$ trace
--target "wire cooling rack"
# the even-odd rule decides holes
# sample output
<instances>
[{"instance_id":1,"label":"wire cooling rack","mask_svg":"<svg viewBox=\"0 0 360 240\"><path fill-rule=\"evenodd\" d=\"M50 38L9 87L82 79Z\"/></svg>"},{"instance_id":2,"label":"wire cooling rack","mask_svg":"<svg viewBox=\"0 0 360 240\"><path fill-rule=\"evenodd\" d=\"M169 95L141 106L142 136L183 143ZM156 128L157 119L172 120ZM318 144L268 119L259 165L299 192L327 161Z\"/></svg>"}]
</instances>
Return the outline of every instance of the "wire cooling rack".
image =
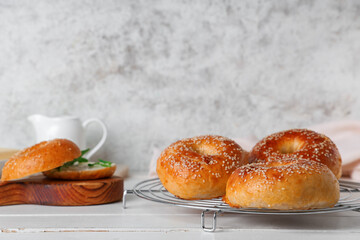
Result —
<instances>
[{"instance_id":1,"label":"wire cooling rack","mask_svg":"<svg viewBox=\"0 0 360 240\"><path fill-rule=\"evenodd\" d=\"M139 197L148 200L164 204L196 209L202 210L201 217L201 226L204 231L209 231L211 232L216 230L216 220L217 214L229 212L230 213L256 214L279 215L293 215L316 214L330 213L353 210L354 211L360 211L360 183L353 182L344 180L340 180L340 193L341 193L339 202L333 208L327 208L307 210L294 210L286 211L266 209L244 208L233 208L224 202L219 198L208 200L185 200L177 198L166 190L158 178L154 178L140 182L134 186L133 190L125 190L123 197L123 207L126 208L126 196L129 194L134 194ZM208 212L212 212L213 216L212 227L205 227L205 214Z\"/></svg>"}]
</instances>

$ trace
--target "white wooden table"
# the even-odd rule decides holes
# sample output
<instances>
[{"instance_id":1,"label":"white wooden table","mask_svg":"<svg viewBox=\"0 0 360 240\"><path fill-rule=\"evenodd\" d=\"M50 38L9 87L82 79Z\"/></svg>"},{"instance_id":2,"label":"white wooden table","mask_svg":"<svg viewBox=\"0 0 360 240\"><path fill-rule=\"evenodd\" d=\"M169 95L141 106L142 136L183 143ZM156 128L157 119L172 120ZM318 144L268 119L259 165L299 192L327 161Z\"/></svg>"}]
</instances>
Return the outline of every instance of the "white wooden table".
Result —
<instances>
[{"instance_id":1,"label":"white wooden table","mask_svg":"<svg viewBox=\"0 0 360 240\"><path fill-rule=\"evenodd\" d=\"M173 206L165 205L140 199L130 194L127 198L127 209L123 209L121 202L105 205L77 207L64 207L29 205L0 206L0 239L24 239L28 238L35 239L100 239L176 239L180 238L209 239L236 238L241 239L289 239L294 240L299 239L303 240L323 238L332 239L360 239L360 213L352 211L328 214L295 216L273 216L238 214L220 214L217 219L218 225L217 231L213 233L204 232L200 225L200 218L201 210L190 209ZM145 174L137 174L132 176L125 181L125 188L129 189L136 183L146 178Z\"/></svg>"}]
</instances>

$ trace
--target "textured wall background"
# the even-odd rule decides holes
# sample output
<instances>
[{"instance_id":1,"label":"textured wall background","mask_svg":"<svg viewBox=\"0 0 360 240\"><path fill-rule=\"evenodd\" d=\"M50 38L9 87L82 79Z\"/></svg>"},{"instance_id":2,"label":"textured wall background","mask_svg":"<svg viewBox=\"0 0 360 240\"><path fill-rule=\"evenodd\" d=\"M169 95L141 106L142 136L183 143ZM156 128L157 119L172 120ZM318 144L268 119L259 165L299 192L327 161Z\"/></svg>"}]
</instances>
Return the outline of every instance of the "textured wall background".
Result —
<instances>
[{"instance_id":1,"label":"textured wall background","mask_svg":"<svg viewBox=\"0 0 360 240\"><path fill-rule=\"evenodd\" d=\"M146 169L154 146L163 147L180 138L209 133L235 137L253 135L259 137L278 130L305 126L345 118L360 119L360 1L355 1L187 1L123 1L113 0L46 1L40 0L34 1L0 0L0 146L21 148L34 143L34 133L26 118L30 114L39 113L51 116L76 115L82 118L99 117L107 124L110 134L105 147L100 154L110 160L129 164L132 169ZM90 142L94 142L98 134L92 133Z\"/></svg>"}]
</instances>

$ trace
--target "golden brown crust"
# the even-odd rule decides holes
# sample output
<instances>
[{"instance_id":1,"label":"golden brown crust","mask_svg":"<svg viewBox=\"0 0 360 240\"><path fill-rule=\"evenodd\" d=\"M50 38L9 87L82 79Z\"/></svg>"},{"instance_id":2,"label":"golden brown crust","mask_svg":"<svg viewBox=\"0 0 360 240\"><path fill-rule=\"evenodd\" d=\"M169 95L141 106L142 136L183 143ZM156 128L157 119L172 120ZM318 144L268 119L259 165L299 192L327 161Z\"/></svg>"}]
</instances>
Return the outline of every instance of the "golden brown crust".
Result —
<instances>
[{"instance_id":1,"label":"golden brown crust","mask_svg":"<svg viewBox=\"0 0 360 240\"><path fill-rule=\"evenodd\" d=\"M169 192L183 199L209 199L221 196L225 194L226 183L233 170L247 163L247 152L242 149L237 143L227 138L219 136L212 136L202 136L180 140L172 144L162 152L161 156L157 159L157 172L161 182Z\"/></svg>"},{"instance_id":2,"label":"golden brown crust","mask_svg":"<svg viewBox=\"0 0 360 240\"><path fill-rule=\"evenodd\" d=\"M17 153L8 160L3 167L1 180L4 181L16 179L25 177L29 175L48 170L56 168L63 165L65 163L73 160L81 155L81 152L77 145L71 141L66 139L53 139L55 140L45 141L37 144L31 147L25 149Z\"/></svg>"},{"instance_id":3,"label":"golden brown crust","mask_svg":"<svg viewBox=\"0 0 360 240\"><path fill-rule=\"evenodd\" d=\"M250 152L249 155L249 163L258 162L265 162L284 159L291 157L311 160L325 164L334 174L339 179L341 176L341 156L335 144L326 136L310 130L304 129L293 129L272 134L258 142Z\"/></svg>"},{"instance_id":4,"label":"golden brown crust","mask_svg":"<svg viewBox=\"0 0 360 240\"><path fill-rule=\"evenodd\" d=\"M106 178L111 177L114 173L116 169L116 165L114 164L110 167L105 167L97 169L91 169L80 171L58 171L57 169L53 169L42 173L46 176L53 179L74 180L90 180L95 179Z\"/></svg>"},{"instance_id":5,"label":"golden brown crust","mask_svg":"<svg viewBox=\"0 0 360 240\"><path fill-rule=\"evenodd\" d=\"M332 207L338 202L340 194L338 181L332 172L324 165L314 161L290 159L289 158L278 161L272 161L264 163L254 163L243 166L235 170L228 180L226 191L226 196L222 197L224 201L233 207L252 208L263 208L283 210L302 210L320 208Z\"/></svg>"}]
</instances>

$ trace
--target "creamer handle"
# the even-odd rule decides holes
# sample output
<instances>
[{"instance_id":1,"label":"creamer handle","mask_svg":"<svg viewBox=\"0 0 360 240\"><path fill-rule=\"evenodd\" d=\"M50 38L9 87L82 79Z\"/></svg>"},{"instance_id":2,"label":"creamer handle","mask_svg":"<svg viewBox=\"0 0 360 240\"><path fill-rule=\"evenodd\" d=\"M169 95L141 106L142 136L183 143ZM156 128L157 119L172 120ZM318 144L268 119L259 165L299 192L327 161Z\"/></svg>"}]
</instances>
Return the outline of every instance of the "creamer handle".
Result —
<instances>
[{"instance_id":1,"label":"creamer handle","mask_svg":"<svg viewBox=\"0 0 360 240\"><path fill-rule=\"evenodd\" d=\"M106 140L107 136L107 129L104 123L100 120L96 118L93 118L86 120L83 122L83 126L85 130L89 124L95 123L99 124L103 131L103 134L99 142L88 152L84 155L85 158L90 159L94 154L95 153L102 147ZM81 150L83 150L82 148Z\"/></svg>"}]
</instances>

